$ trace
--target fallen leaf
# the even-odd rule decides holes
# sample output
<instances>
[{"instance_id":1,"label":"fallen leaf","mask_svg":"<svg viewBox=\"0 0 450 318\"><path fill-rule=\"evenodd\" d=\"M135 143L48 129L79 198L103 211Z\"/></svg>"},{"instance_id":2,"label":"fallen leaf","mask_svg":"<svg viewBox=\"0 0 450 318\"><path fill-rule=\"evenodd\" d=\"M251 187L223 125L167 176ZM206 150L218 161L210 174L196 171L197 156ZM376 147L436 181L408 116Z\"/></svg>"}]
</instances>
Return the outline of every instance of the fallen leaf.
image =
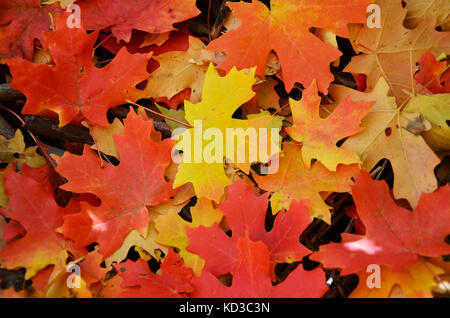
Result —
<instances>
[{"instance_id":1,"label":"fallen leaf","mask_svg":"<svg viewBox=\"0 0 450 318\"><path fill-rule=\"evenodd\" d=\"M270 0L270 11L267 6L259 1L234 3L228 4L233 14L241 23L240 27L214 40L207 46L208 50L225 52L227 57L219 66L229 72L234 66L240 69L257 67L256 73L260 78L264 78L265 65L269 52L274 49L280 60L284 80L287 90L291 90L297 81L308 87L316 77L319 91L326 92L329 85L333 78L329 69L329 64L341 55L337 49L321 41L308 31L312 27L316 27L330 30L343 37L348 37L347 23L365 23L365 14L369 1L361 0L347 0L345 4L335 0L309 0L305 1L297 0Z\"/></svg>"},{"instance_id":2,"label":"fallen leaf","mask_svg":"<svg viewBox=\"0 0 450 318\"><path fill-rule=\"evenodd\" d=\"M149 213L146 206L154 206L169 199L176 191L171 189L173 185L164 179L164 174L171 161L171 154L172 142L168 140L157 142L150 137L154 128L152 121L146 121L131 110L124 122L124 133L113 137L122 162L117 166L107 163L101 168L98 154L85 145L83 155L79 156L67 153L61 158L55 157L58 165L56 170L69 181L60 187L65 190L80 193L93 193L101 199L101 205L97 207L81 202L81 213L66 215L61 230L65 237L74 240L78 248L95 242L99 243L99 252L106 257L112 255L121 245L131 229L136 229L143 237L147 235L149 220Z\"/></svg>"}]
</instances>

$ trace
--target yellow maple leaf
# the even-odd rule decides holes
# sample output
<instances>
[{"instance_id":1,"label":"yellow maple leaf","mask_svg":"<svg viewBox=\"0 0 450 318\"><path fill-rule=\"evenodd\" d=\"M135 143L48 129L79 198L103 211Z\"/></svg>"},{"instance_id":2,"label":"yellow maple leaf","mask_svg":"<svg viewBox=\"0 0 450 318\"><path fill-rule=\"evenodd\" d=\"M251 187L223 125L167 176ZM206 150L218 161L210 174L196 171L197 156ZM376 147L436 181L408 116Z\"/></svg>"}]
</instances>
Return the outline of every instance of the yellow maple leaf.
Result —
<instances>
[{"instance_id":1,"label":"yellow maple leaf","mask_svg":"<svg viewBox=\"0 0 450 318\"><path fill-rule=\"evenodd\" d=\"M92 137L94 141L94 148L104 153L104 154L112 156L118 159L120 159L113 137L113 135L122 135L124 131L124 126L121 121L116 117L113 122L107 127L91 124L85 123L89 129Z\"/></svg>"},{"instance_id":2,"label":"yellow maple leaf","mask_svg":"<svg viewBox=\"0 0 450 318\"><path fill-rule=\"evenodd\" d=\"M424 119L429 121L432 126L431 130L422 132L422 135L433 150L437 151L450 150L450 128L447 123L450 119L450 109L449 104L450 98L450 94L437 94L433 95L419 95L412 97L405 110L405 111L413 113L419 113L423 115Z\"/></svg>"},{"instance_id":3,"label":"yellow maple leaf","mask_svg":"<svg viewBox=\"0 0 450 318\"><path fill-rule=\"evenodd\" d=\"M219 223L222 218L222 214L220 210L213 208L212 202L206 199L199 199L196 205L190 209L192 218L192 222L188 222L183 219L176 212L172 211L168 214L159 216L155 221L155 227L159 233L155 240L157 242L161 244L178 248L180 250L179 254L184 260L185 265L191 268L196 275L200 275L202 269L205 263L203 259L197 255L187 251L186 248L189 244L189 239L187 236L186 226L192 228L196 228L200 226L210 227L215 223Z\"/></svg>"},{"instance_id":4,"label":"yellow maple leaf","mask_svg":"<svg viewBox=\"0 0 450 318\"><path fill-rule=\"evenodd\" d=\"M21 131L17 129L13 138L9 139L5 138L4 136L0 135L0 162L4 163L8 163L16 159L17 159L19 168L20 168L23 162L27 163L27 165L33 168L37 168L45 164L45 159L36 152L38 146L34 146L26 148L23 135Z\"/></svg>"},{"instance_id":5,"label":"yellow maple leaf","mask_svg":"<svg viewBox=\"0 0 450 318\"><path fill-rule=\"evenodd\" d=\"M233 113L243 104L252 98L255 94L252 89L255 79L255 69L238 71L234 68L224 77L220 76L211 63L206 76L202 94L202 102L195 104L185 101L185 119L194 127L185 130L180 136L181 140L177 144L178 149L183 150L183 162L179 165L174 184L175 188L188 182L192 182L197 197L204 197L218 202L224 193L224 188L231 183L224 170L225 157L233 163L237 163L240 169L248 173L250 168L250 147L258 149L256 142L251 143L249 133L256 131L254 140L260 141L260 137L265 133L265 142L269 141L269 151L258 151L255 162L266 162L279 151L278 145L273 142L273 133L270 137L265 129L272 125L272 116L256 116L252 119L244 120L232 118ZM247 161L240 161L238 148L244 150ZM211 132L208 139L202 134L207 131ZM263 129L262 134L259 129ZM208 158L204 157L204 153Z\"/></svg>"}]
</instances>

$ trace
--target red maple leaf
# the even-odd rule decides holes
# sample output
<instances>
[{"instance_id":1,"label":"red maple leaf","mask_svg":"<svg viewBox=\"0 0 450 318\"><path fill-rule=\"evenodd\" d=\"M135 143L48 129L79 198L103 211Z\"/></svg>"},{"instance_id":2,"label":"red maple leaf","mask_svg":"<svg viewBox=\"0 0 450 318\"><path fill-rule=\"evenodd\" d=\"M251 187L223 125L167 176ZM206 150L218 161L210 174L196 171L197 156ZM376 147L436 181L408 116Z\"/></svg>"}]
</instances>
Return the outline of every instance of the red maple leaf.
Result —
<instances>
[{"instance_id":1,"label":"red maple leaf","mask_svg":"<svg viewBox=\"0 0 450 318\"><path fill-rule=\"evenodd\" d=\"M79 156L67 153L61 158L56 159L58 164L57 171L69 181L60 187L65 190L80 193L93 193L101 200L101 205L96 207L81 201L81 213L65 215L62 230L64 236L75 241L77 248L95 242L99 242L99 252L106 257L112 254L121 244L124 238L133 228L138 230L145 238L149 221L149 215L146 206L156 205L170 198L176 192L172 188L172 184L165 180L164 174L171 161L171 153L173 142L168 139L158 142L154 140L153 122L145 120L131 110L124 122L125 129L123 135L114 135L114 140L120 155L121 160L118 166L106 163L101 169L98 154L89 147L85 146L83 155Z\"/></svg>"},{"instance_id":2,"label":"red maple leaf","mask_svg":"<svg viewBox=\"0 0 450 318\"><path fill-rule=\"evenodd\" d=\"M414 76L417 82L425 86L428 90L434 94L445 93L450 93L450 71L447 66L447 61L443 61L439 62L433 55L431 49L421 56L418 62L419 66L419 70Z\"/></svg>"},{"instance_id":3,"label":"red maple leaf","mask_svg":"<svg viewBox=\"0 0 450 318\"><path fill-rule=\"evenodd\" d=\"M423 193L414 212L398 206L390 195L388 185L383 181L374 181L367 172L361 171L359 175L355 176L356 183L352 188L353 196L359 216L366 229L365 235L342 234L342 243L331 243L320 247L320 251L312 255L311 259L319 261L327 268L342 268L342 275L358 272L370 264L388 265L392 270L397 271L405 269L414 263L419 256L436 257L450 253L450 244L445 243L445 238L450 232L450 186L445 186L430 194Z\"/></svg>"},{"instance_id":4,"label":"red maple leaf","mask_svg":"<svg viewBox=\"0 0 450 318\"><path fill-rule=\"evenodd\" d=\"M130 53L147 53L151 51L153 52L153 56L157 56L172 51L187 51L189 48L189 38L190 34L189 29L189 25L185 24L181 24L178 30L171 31L169 39L161 46L154 44L142 47L143 44L148 33L141 31L137 31L133 32L130 42L118 41L116 39L105 34L100 34L99 37L100 41L103 41L102 46L113 54L117 54L120 49L125 46ZM153 69L151 63L148 68L150 73L160 65L157 61L154 61L155 65Z\"/></svg>"},{"instance_id":5,"label":"red maple leaf","mask_svg":"<svg viewBox=\"0 0 450 318\"><path fill-rule=\"evenodd\" d=\"M175 30L172 24L192 18L201 12L195 7L195 0L117 0L113 1L107 0L82 0L77 2L81 9L82 15L82 21L87 29L99 29L111 26L112 32L117 39L130 42L132 29L140 30L150 33L161 33Z\"/></svg>"},{"instance_id":6,"label":"red maple leaf","mask_svg":"<svg viewBox=\"0 0 450 318\"><path fill-rule=\"evenodd\" d=\"M0 264L11 269L22 267L27 268L26 278L30 278L40 270L50 264L54 264L60 261L64 261L67 256L65 249L65 243L62 235L55 231L62 223L63 209L56 204L48 177L48 166L36 169L30 168L25 163L22 167L22 173L17 173L9 167L4 181L6 194L10 197L8 205L0 210L2 215L20 223L26 232L23 237L11 240L0 253Z\"/></svg>"},{"instance_id":7,"label":"red maple leaf","mask_svg":"<svg viewBox=\"0 0 450 318\"><path fill-rule=\"evenodd\" d=\"M42 31L51 31L51 16L54 18L61 14L60 6L41 6L40 0L16 0L14 1L0 1L0 57L22 57L31 60L33 56L34 44L34 40L37 39L43 43Z\"/></svg>"},{"instance_id":8,"label":"red maple leaf","mask_svg":"<svg viewBox=\"0 0 450 318\"><path fill-rule=\"evenodd\" d=\"M191 269L184 267L184 262L174 250L170 250L160 267L161 275L153 274L150 270L148 264L141 258L134 262L130 260L120 264L115 265L119 275L124 279L120 287L125 288L117 297L130 298L177 298L186 297L188 293L192 292L193 288L191 284L191 279L193 274Z\"/></svg>"},{"instance_id":9,"label":"red maple leaf","mask_svg":"<svg viewBox=\"0 0 450 318\"><path fill-rule=\"evenodd\" d=\"M265 226L265 219L268 206L268 193L257 197L253 193L251 185L246 184L239 178L235 183L228 187L228 199L220 204L219 208L226 218L228 224L232 231L232 238L228 237L217 223L210 227L187 228L190 243L187 250L202 257L206 260L205 269L217 276L223 275L232 272L238 259L237 241L242 237L247 237L254 241L262 241L269 248L272 270L276 263L300 261L306 255L311 252L299 242L299 237L311 221L307 213L307 208L303 203L293 202L288 212L282 211L278 213L271 231L266 233Z\"/></svg>"},{"instance_id":10,"label":"red maple leaf","mask_svg":"<svg viewBox=\"0 0 450 318\"><path fill-rule=\"evenodd\" d=\"M261 242L253 242L249 239L245 237L240 237L237 243L237 248L239 252L238 259L235 266L231 287L224 286L213 274L205 270L200 277L193 277L192 282L195 289L191 297L211 298L215 297L238 298L272 298L321 297L327 288L324 273L318 268L312 271L304 271L300 264L284 281L273 287L270 277L270 263L269 248Z\"/></svg>"},{"instance_id":11,"label":"red maple leaf","mask_svg":"<svg viewBox=\"0 0 450 318\"><path fill-rule=\"evenodd\" d=\"M91 122L103 126L108 126L106 113L109 108L125 103L125 99L137 99L143 97L146 93L135 88L137 84L148 77L146 66L152 54L129 54L125 48L121 49L111 63L102 68L97 68L92 61L94 44L97 38L98 32L88 34L82 29L68 28L63 15L57 22L57 30L49 33L44 33L44 40L48 47L55 65L38 64L22 59L13 59L7 61L13 76L13 81L11 86L23 92L27 96L27 101L22 111L25 114L40 114L50 111L58 114L60 126L66 125L78 116L82 115Z\"/></svg>"}]
</instances>

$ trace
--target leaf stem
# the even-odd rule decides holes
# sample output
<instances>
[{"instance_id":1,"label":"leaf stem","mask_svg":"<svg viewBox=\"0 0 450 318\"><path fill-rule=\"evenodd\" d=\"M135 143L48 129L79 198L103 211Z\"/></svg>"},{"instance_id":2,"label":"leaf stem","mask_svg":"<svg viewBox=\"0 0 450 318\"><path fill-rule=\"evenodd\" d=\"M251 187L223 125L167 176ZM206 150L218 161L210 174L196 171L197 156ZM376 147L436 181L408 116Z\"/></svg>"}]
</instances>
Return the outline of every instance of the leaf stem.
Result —
<instances>
[{"instance_id":1,"label":"leaf stem","mask_svg":"<svg viewBox=\"0 0 450 318\"><path fill-rule=\"evenodd\" d=\"M6 111L7 111L13 115L21 122L22 126L29 134L35 142L42 154L42 155L46 160L48 164L54 167L55 167L54 163L53 161L45 150L44 145L48 147L45 143L41 142L30 130L25 127L26 124L24 120L16 113L10 109L0 104L0 108Z\"/></svg>"},{"instance_id":2,"label":"leaf stem","mask_svg":"<svg viewBox=\"0 0 450 318\"><path fill-rule=\"evenodd\" d=\"M127 99L126 102L135 106L143 107L143 108L152 113L159 116L164 118L170 120L187 127L190 128L194 128L193 126L189 124L178 120L169 116L164 115L153 110L145 106L138 104Z\"/></svg>"}]
</instances>

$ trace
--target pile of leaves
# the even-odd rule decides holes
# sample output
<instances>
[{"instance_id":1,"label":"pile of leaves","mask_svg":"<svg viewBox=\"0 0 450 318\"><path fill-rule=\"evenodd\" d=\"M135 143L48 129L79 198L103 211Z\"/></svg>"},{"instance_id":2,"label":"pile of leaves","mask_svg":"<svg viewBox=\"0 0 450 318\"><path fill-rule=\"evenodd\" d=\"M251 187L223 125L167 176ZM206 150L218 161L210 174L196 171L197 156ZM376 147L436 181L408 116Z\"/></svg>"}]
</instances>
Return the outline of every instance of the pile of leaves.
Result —
<instances>
[{"instance_id":1,"label":"pile of leaves","mask_svg":"<svg viewBox=\"0 0 450 318\"><path fill-rule=\"evenodd\" d=\"M450 3L445 0L378 0L379 27L366 24L369 0L272 0L268 1L182 0L0 0L0 271L1 297L437 297L448 296L450 276L450 187L450 65ZM272 164L266 161L242 164L230 158L222 163L190 163L173 160L175 140L170 135L180 126L191 130L198 119L208 128L280 128L279 167L274 174L261 173ZM379 284L372 285L374 267L380 269Z\"/></svg>"}]
</instances>

